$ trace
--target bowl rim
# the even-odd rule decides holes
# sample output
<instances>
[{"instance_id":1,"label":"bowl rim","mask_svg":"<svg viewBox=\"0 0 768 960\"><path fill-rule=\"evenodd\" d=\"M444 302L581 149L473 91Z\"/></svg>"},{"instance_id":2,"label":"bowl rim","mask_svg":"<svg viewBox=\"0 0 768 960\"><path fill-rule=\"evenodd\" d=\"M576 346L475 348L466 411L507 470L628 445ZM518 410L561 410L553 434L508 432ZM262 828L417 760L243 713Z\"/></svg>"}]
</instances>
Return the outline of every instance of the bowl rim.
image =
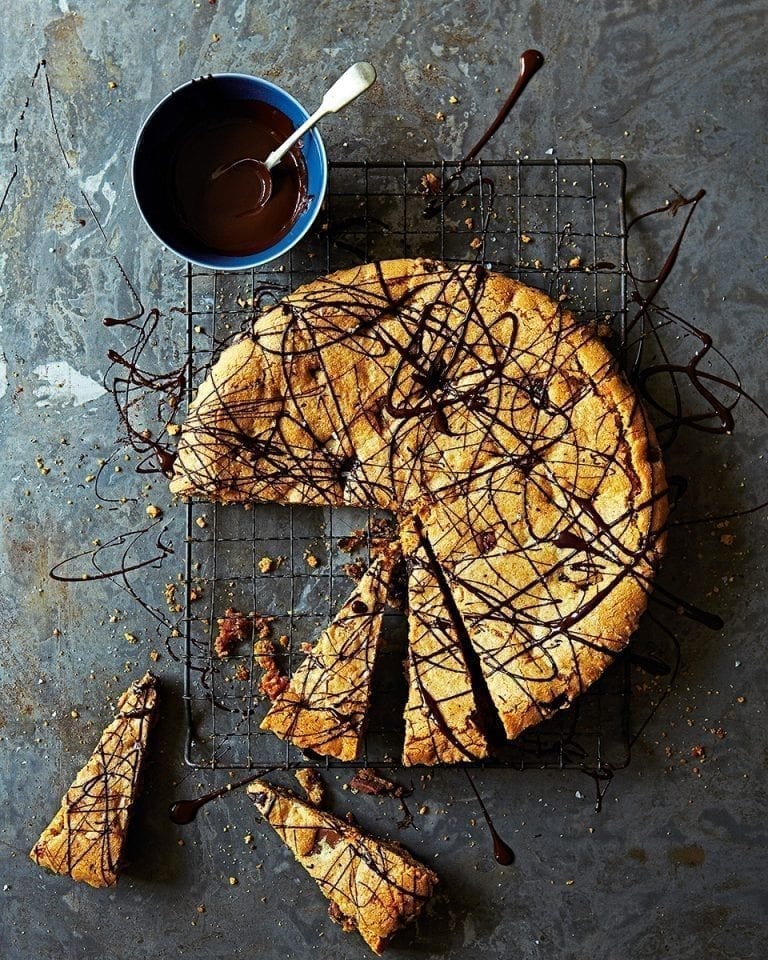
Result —
<instances>
[{"instance_id":1,"label":"bowl rim","mask_svg":"<svg viewBox=\"0 0 768 960\"><path fill-rule=\"evenodd\" d=\"M177 249L160 235L149 220L139 199L136 183L136 167L140 144L150 121L170 100L186 89L205 81L228 80L243 80L271 90L281 98L291 103L303 117L302 122L311 115L293 95L273 82L255 75L236 72L221 72L200 75L177 85L152 107L140 124L134 142L131 154L130 175L134 201L144 223L160 244L175 256L186 262L214 271L241 271L261 267L285 254L302 240L317 219L323 204L328 182L329 166L324 143L316 126L304 136L314 138L320 160L320 186L313 194L307 210L301 213L292 227L277 243L255 254L237 257L224 254L214 254L208 259L199 256L189 256Z\"/></svg>"}]
</instances>

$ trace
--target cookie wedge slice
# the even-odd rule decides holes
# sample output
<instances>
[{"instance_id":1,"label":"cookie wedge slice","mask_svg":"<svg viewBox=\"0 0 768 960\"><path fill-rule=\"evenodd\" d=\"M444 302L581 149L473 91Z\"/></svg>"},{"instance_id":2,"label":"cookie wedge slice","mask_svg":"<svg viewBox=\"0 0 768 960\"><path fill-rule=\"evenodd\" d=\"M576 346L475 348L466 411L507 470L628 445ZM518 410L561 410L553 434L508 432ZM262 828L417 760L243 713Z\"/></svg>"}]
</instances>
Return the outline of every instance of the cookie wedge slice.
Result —
<instances>
[{"instance_id":1,"label":"cookie wedge slice","mask_svg":"<svg viewBox=\"0 0 768 960\"><path fill-rule=\"evenodd\" d=\"M483 729L469 671L452 611L448 608L435 565L422 542L408 558L408 609L409 643L406 665L409 691L405 714L405 736L402 757L405 766L472 761L488 756L488 744Z\"/></svg>"},{"instance_id":2,"label":"cookie wedge slice","mask_svg":"<svg viewBox=\"0 0 768 960\"><path fill-rule=\"evenodd\" d=\"M148 672L119 698L116 716L105 729L93 753L64 796L59 810L30 852L30 858L42 867L97 888L114 886L117 882L130 817L137 794L149 733L157 714L156 678Z\"/></svg>"},{"instance_id":3,"label":"cookie wedge slice","mask_svg":"<svg viewBox=\"0 0 768 960\"><path fill-rule=\"evenodd\" d=\"M357 759L361 750L370 698L373 672L381 638L382 618L393 570L399 554L395 547L375 559L335 618L323 632L293 675L289 685L273 704L260 726L303 750L310 749L317 753L348 761Z\"/></svg>"},{"instance_id":4,"label":"cookie wedge slice","mask_svg":"<svg viewBox=\"0 0 768 960\"><path fill-rule=\"evenodd\" d=\"M289 791L255 780L246 790L260 812L330 901L329 914L347 932L356 929L374 953L381 954L395 933L418 916L431 896L438 879L434 872L421 864L399 845L374 838L347 823L301 800Z\"/></svg>"}]
</instances>

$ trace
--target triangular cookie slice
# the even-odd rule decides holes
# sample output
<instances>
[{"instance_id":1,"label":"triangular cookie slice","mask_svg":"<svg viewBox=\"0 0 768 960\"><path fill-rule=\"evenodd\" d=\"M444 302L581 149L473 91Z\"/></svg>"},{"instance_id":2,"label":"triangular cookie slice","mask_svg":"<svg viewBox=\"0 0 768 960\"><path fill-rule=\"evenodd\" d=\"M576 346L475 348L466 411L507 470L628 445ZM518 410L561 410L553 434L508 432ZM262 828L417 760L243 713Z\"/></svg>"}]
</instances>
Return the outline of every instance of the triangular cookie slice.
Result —
<instances>
[{"instance_id":1,"label":"triangular cookie slice","mask_svg":"<svg viewBox=\"0 0 768 960\"><path fill-rule=\"evenodd\" d=\"M420 863L399 845L370 837L355 827L299 799L290 792L255 780L246 789L259 810L330 901L329 915L347 931L356 929L375 953L381 954L394 934L405 925L417 917L430 897L439 879L435 873Z\"/></svg>"},{"instance_id":2,"label":"triangular cookie slice","mask_svg":"<svg viewBox=\"0 0 768 960\"><path fill-rule=\"evenodd\" d=\"M59 810L30 853L30 857L39 865L95 887L111 887L117 882L123 848L131 812L136 797L149 732L155 718L157 707L156 678L148 672L119 698L116 717L105 729L95 750L64 796Z\"/></svg>"},{"instance_id":3,"label":"triangular cookie slice","mask_svg":"<svg viewBox=\"0 0 768 960\"><path fill-rule=\"evenodd\" d=\"M422 545L409 557L408 598L409 643L407 665L409 692L405 713L405 737L403 751L403 764L408 765L451 763L481 759L488 755L488 746L481 724L470 675L452 614L447 606L434 564Z\"/></svg>"},{"instance_id":4,"label":"triangular cookie slice","mask_svg":"<svg viewBox=\"0 0 768 960\"><path fill-rule=\"evenodd\" d=\"M308 749L346 761L359 757L365 730L374 666L381 638L382 615L386 602L393 569L399 555L394 549L376 558L330 625L324 630L307 656L295 672L288 687L274 703L261 724L262 729L269 730L303 750Z\"/></svg>"}]
</instances>

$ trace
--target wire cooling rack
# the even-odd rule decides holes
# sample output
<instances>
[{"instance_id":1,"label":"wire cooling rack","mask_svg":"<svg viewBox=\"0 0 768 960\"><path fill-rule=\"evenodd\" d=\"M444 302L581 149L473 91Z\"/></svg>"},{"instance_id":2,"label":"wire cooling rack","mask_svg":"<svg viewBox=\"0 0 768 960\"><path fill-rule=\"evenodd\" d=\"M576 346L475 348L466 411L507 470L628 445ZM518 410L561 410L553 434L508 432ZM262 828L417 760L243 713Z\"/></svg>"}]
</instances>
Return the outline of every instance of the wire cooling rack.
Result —
<instances>
[{"instance_id":1,"label":"wire cooling rack","mask_svg":"<svg viewBox=\"0 0 768 960\"><path fill-rule=\"evenodd\" d=\"M327 203L316 228L297 248L262 269L237 273L213 273L189 266L187 276L188 339L192 390L224 343L246 328L254 314L318 275L373 260L422 256L453 262L476 261L561 298L581 317L611 324L621 346L626 326L626 276L625 168L619 161L550 159L544 161L476 162L451 181L455 163L331 163ZM265 505L224 507L195 501L187 506L186 535L184 688L188 723L185 759L191 766L234 769L278 765L297 767L317 762L258 727L270 703L258 689L261 671L253 653L253 635L244 639L229 658L222 660L212 650L220 619L229 608L275 618L269 623L279 667L289 674L303 657L302 644L312 643L354 587L344 567L369 550L367 534L353 553L344 552L353 531L368 531L372 516L364 510ZM631 665L622 658L568 710L522 736L496 764L608 771L627 765L630 747ZM356 765L399 763L406 686L402 669L407 631L403 615L388 613L364 753ZM450 194L439 197L435 186L450 180ZM322 759L329 766L346 766L338 761Z\"/></svg>"}]
</instances>

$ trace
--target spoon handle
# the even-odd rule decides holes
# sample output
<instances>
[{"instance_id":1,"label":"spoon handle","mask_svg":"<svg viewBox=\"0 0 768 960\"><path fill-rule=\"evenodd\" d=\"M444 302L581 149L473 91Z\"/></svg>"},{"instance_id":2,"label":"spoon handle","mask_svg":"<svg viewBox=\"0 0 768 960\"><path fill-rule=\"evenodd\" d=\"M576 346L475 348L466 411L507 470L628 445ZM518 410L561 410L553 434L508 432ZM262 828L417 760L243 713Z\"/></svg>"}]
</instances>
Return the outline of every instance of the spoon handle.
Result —
<instances>
[{"instance_id":1,"label":"spoon handle","mask_svg":"<svg viewBox=\"0 0 768 960\"><path fill-rule=\"evenodd\" d=\"M322 106L327 112L337 112L351 102L371 86L376 81L376 71L372 64L365 62L357 62L347 69L337 81L331 86L323 97Z\"/></svg>"},{"instance_id":2,"label":"spoon handle","mask_svg":"<svg viewBox=\"0 0 768 960\"><path fill-rule=\"evenodd\" d=\"M319 108L282 144L271 153L265 161L266 170L271 170L300 138L322 118L328 114L337 112L350 103L371 86L376 79L376 69L368 62L359 62L352 65L332 86L326 93Z\"/></svg>"}]
</instances>

